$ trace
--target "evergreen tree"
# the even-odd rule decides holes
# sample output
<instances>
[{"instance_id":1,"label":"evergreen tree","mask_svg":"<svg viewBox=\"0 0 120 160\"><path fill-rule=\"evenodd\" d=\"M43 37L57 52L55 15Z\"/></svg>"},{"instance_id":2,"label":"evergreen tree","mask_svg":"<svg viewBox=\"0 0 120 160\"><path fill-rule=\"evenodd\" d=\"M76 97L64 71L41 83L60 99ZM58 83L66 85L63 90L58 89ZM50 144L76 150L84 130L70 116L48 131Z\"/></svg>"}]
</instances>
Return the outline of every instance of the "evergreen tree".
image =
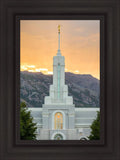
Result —
<instances>
[{"instance_id":1,"label":"evergreen tree","mask_svg":"<svg viewBox=\"0 0 120 160\"><path fill-rule=\"evenodd\" d=\"M21 140L32 140L36 139L36 135L35 132L37 128L36 125L36 123L33 123L33 118L31 116L30 111L27 110L25 102L21 102L20 107L20 136Z\"/></svg>"},{"instance_id":2,"label":"evergreen tree","mask_svg":"<svg viewBox=\"0 0 120 160\"><path fill-rule=\"evenodd\" d=\"M89 137L88 136L89 140L99 140L100 138L100 113L98 110L97 115L96 119L93 121L93 122L90 127L91 129L91 133Z\"/></svg>"}]
</instances>

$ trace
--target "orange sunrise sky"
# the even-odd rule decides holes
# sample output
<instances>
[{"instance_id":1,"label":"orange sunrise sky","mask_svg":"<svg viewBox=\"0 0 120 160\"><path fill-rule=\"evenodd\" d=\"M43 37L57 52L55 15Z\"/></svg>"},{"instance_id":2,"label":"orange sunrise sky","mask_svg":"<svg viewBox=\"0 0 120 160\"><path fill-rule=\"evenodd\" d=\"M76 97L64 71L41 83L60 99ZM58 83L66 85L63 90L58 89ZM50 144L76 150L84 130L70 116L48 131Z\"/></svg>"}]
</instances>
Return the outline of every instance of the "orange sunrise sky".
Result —
<instances>
[{"instance_id":1,"label":"orange sunrise sky","mask_svg":"<svg viewBox=\"0 0 120 160\"><path fill-rule=\"evenodd\" d=\"M52 74L53 70L53 56L57 55L58 43L58 28L57 28L59 24L61 25L60 38L60 42L61 54L66 57L65 58L65 71L68 72L72 72L76 74L90 74L98 79L99 79L100 75L100 39L100 21L98 20L21 20L20 23L20 57L21 71L28 70L26 71L33 72L41 72L45 74Z\"/></svg>"}]
</instances>

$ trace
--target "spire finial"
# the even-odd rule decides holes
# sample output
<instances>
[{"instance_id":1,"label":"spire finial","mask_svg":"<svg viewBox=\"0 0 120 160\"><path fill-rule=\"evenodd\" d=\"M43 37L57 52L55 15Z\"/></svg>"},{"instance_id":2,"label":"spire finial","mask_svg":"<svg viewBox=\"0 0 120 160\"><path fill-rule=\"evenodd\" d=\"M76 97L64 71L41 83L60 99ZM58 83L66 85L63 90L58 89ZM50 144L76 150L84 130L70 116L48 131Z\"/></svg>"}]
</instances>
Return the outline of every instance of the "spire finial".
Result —
<instances>
[{"instance_id":1,"label":"spire finial","mask_svg":"<svg viewBox=\"0 0 120 160\"><path fill-rule=\"evenodd\" d=\"M58 25L58 33L60 33L60 25Z\"/></svg>"},{"instance_id":2,"label":"spire finial","mask_svg":"<svg viewBox=\"0 0 120 160\"><path fill-rule=\"evenodd\" d=\"M60 47L60 25L58 25L58 51L57 55L60 56L61 56Z\"/></svg>"}]
</instances>

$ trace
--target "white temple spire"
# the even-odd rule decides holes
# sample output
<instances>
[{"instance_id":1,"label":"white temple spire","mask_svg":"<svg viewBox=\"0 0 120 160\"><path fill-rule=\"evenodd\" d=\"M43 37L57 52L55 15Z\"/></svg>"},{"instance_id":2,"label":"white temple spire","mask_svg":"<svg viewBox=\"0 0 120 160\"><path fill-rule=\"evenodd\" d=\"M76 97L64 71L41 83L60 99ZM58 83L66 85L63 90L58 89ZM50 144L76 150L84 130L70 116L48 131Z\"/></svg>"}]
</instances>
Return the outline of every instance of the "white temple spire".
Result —
<instances>
[{"instance_id":1,"label":"white temple spire","mask_svg":"<svg viewBox=\"0 0 120 160\"><path fill-rule=\"evenodd\" d=\"M69 105L73 105L73 98L72 96L68 96L68 87L65 83L65 57L61 55L60 48L60 25L58 25L58 50L57 55L53 57L53 83L54 84L50 85L49 96L45 96L45 105L66 105L64 106Z\"/></svg>"},{"instance_id":2,"label":"white temple spire","mask_svg":"<svg viewBox=\"0 0 120 160\"><path fill-rule=\"evenodd\" d=\"M58 49L57 56L61 56L60 45L60 25L58 25Z\"/></svg>"}]
</instances>

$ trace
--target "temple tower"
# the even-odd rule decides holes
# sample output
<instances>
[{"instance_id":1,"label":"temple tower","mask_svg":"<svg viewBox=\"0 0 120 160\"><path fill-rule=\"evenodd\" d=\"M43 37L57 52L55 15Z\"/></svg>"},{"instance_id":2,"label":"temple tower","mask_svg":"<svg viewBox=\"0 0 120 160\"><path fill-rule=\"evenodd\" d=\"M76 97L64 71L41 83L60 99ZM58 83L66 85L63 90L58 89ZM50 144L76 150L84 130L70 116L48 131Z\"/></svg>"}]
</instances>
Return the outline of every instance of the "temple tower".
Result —
<instances>
[{"instance_id":1,"label":"temple tower","mask_svg":"<svg viewBox=\"0 0 120 160\"><path fill-rule=\"evenodd\" d=\"M70 129L74 130L74 118L75 110L73 102L73 98L72 96L68 96L68 87L69 86L65 85L65 60L64 56L61 55L60 44L60 25L58 25L58 48L57 55L53 57L53 83L54 84L50 85L49 96L46 96L44 100L43 109L43 114L42 112L43 118L43 128L44 130L45 128L44 133L46 129L46 139L48 135L47 129L48 130L49 130L50 139L55 139L59 138L68 139L72 137L67 133L68 128L70 131ZM59 134L57 134L58 132L59 130Z\"/></svg>"},{"instance_id":2,"label":"temple tower","mask_svg":"<svg viewBox=\"0 0 120 160\"><path fill-rule=\"evenodd\" d=\"M68 87L69 86L65 85L65 60L64 56L61 55L60 46L60 24L58 27L58 50L57 55L53 57L53 83L54 84L50 85L50 92L49 90L50 96L46 96L45 99L45 104L50 104L54 105L59 104L71 104L72 106L73 102L73 98L70 96L68 96Z\"/></svg>"}]
</instances>

